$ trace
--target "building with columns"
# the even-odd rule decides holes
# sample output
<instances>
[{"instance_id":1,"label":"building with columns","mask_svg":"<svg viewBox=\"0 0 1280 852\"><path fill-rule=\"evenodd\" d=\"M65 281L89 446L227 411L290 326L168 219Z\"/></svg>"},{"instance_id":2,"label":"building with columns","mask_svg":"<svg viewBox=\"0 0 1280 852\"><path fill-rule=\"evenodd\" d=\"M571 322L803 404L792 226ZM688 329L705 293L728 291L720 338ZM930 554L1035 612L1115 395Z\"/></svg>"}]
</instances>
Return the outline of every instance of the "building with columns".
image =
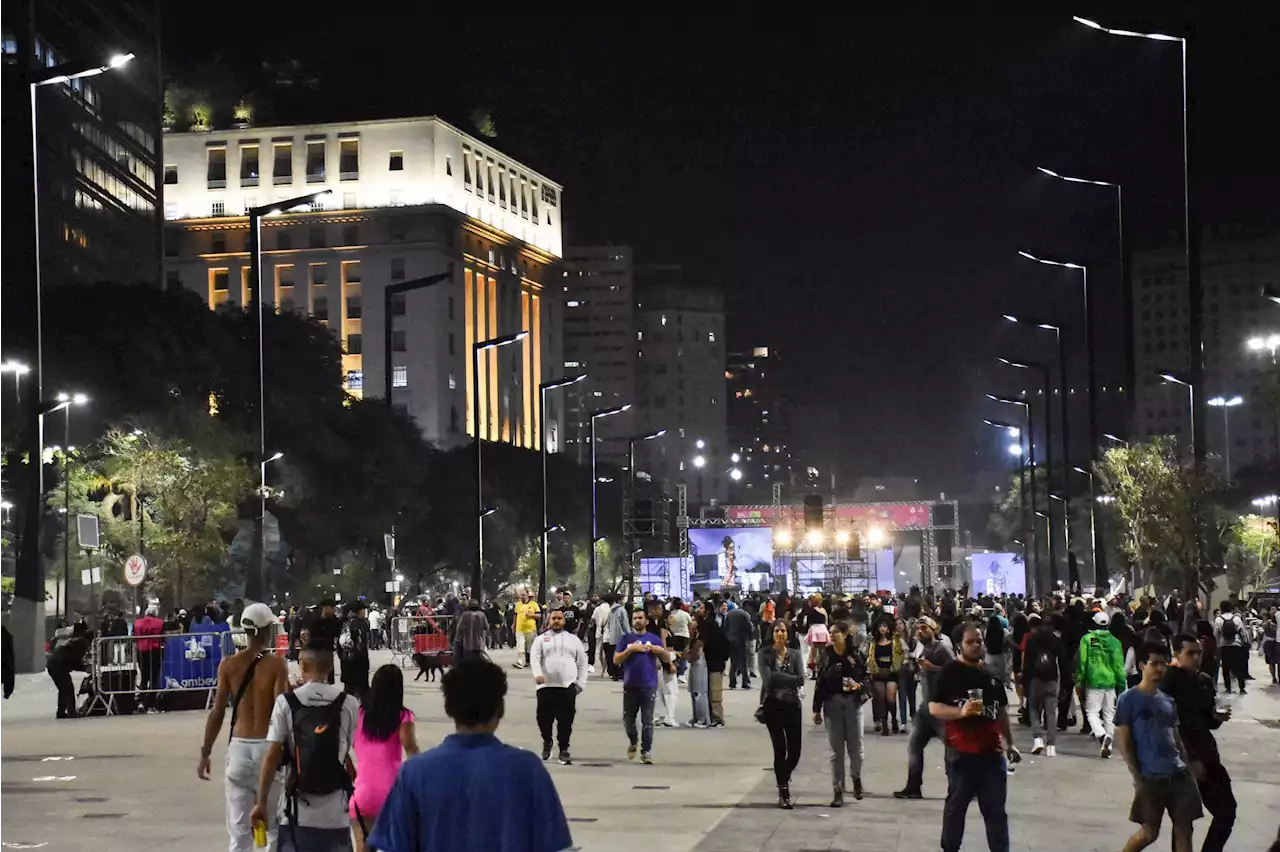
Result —
<instances>
[{"instance_id":1,"label":"building with columns","mask_svg":"<svg viewBox=\"0 0 1280 852\"><path fill-rule=\"evenodd\" d=\"M427 439L445 448L467 441L478 413L484 438L536 449L541 439L539 382L560 375L561 294L546 289L558 272L562 248L561 185L436 117L281 127L251 127L166 134L163 171L166 230L166 286L190 288L213 309L251 304L248 210L321 190L331 193L307 209L281 212L261 219L262 275L266 303L276 310L297 312L329 327L342 342L345 389L355 397L383 397L388 367L391 371L392 401L415 418ZM390 304L390 365L386 363L385 287L451 271L442 283L394 296ZM480 353L477 400L473 398L473 343L522 330L530 333L520 344ZM562 404L549 398L548 435L561 434Z\"/></svg>"}]
</instances>

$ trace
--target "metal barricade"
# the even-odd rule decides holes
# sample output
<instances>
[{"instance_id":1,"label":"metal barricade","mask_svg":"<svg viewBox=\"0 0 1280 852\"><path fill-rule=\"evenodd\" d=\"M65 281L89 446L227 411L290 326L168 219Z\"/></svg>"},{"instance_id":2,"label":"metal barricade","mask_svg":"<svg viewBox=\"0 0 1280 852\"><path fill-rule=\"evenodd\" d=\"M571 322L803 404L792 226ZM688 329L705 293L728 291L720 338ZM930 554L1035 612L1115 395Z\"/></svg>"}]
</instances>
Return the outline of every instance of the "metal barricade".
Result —
<instances>
[{"instance_id":1,"label":"metal barricade","mask_svg":"<svg viewBox=\"0 0 1280 852\"><path fill-rule=\"evenodd\" d=\"M449 650L452 645L455 617L446 615L415 616L399 616L392 619L389 641L389 646L392 653L392 664L405 668L412 667L412 658L415 653L429 653Z\"/></svg>"},{"instance_id":2,"label":"metal barricade","mask_svg":"<svg viewBox=\"0 0 1280 852\"><path fill-rule=\"evenodd\" d=\"M118 701L121 696L129 696L129 706L139 696L206 691L205 709L209 707L216 687L218 666L222 659L236 654L236 641L230 632L203 632L152 636L120 636L95 638L90 653L90 673L95 694L85 712L90 713L100 705L109 716L119 712Z\"/></svg>"}]
</instances>

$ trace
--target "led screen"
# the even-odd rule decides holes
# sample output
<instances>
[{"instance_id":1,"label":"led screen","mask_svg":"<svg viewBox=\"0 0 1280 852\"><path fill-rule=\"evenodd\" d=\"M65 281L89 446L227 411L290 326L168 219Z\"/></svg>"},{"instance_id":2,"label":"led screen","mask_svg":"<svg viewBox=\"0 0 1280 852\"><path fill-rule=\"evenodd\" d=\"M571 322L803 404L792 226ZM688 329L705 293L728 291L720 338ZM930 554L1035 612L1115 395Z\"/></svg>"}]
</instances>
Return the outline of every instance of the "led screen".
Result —
<instances>
[{"instance_id":1,"label":"led screen","mask_svg":"<svg viewBox=\"0 0 1280 852\"><path fill-rule=\"evenodd\" d=\"M691 597L687 582L682 586L680 564L682 560L678 557L644 557L640 559L639 574L639 584L641 593L652 593L660 597L679 596L686 599Z\"/></svg>"},{"instance_id":2,"label":"led screen","mask_svg":"<svg viewBox=\"0 0 1280 852\"><path fill-rule=\"evenodd\" d=\"M972 580L972 594L977 595L1025 594L1025 567L1020 555L1012 553L979 553L971 556Z\"/></svg>"},{"instance_id":3,"label":"led screen","mask_svg":"<svg viewBox=\"0 0 1280 852\"><path fill-rule=\"evenodd\" d=\"M773 541L771 527L749 527L745 528L694 528L689 530L690 554L692 558L691 584L696 591L708 592L729 585L738 586L744 591L770 589L773 566Z\"/></svg>"}]
</instances>

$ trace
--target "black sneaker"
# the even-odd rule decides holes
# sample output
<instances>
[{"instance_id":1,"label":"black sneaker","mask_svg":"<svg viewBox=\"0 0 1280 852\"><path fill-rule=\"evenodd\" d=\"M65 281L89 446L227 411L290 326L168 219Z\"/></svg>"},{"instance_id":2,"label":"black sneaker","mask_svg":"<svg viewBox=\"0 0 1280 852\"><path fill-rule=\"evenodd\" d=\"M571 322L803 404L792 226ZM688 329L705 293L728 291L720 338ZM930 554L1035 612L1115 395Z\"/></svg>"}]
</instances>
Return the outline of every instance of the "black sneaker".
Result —
<instances>
[{"instance_id":1,"label":"black sneaker","mask_svg":"<svg viewBox=\"0 0 1280 852\"><path fill-rule=\"evenodd\" d=\"M923 799L922 792L918 789L907 788L902 790L893 792L893 797L897 799Z\"/></svg>"},{"instance_id":2,"label":"black sneaker","mask_svg":"<svg viewBox=\"0 0 1280 852\"><path fill-rule=\"evenodd\" d=\"M552 747L550 743L544 743L542 748L541 757L543 761L549 760L551 753Z\"/></svg>"},{"instance_id":3,"label":"black sneaker","mask_svg":"<svg viewBox=\"0 0 1280 852\"><path fill-rule=\"evenodd\" d=\"M567 749L560 749L558 758L558 762L562 765L571 765L572 762L569 750Z\"/></svg>"}]
</instances>

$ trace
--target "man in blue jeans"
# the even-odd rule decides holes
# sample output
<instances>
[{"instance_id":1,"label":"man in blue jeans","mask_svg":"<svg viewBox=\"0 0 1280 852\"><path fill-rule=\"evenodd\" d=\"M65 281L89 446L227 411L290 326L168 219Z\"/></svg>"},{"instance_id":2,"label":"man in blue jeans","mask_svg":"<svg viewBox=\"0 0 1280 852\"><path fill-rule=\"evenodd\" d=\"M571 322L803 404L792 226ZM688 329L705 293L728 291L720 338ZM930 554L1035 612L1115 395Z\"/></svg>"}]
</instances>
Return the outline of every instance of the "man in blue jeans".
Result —
<instances>
[{"instance_id":1,"label":"man in blue jeans","mask_svg":"<svg viewBox=\"0 0 1280 852\"><path fill-rule=\"evenodd\" d=\"M959 852L963 838L967 809L976 796L985 823L988 847L991 852L1009 852L1010 840L1006 809L1007 787L1006 759L1013 764L1022 759L1013 744L1012 732L1007 714L1007 694L1002 683L982 667L984 652L982 630L971 623L964 628L959 657L942 670L930 695L929 712L945 725L944 738L947 749L948 790L944 808L941 847L944 852Z\"/></svg>"},{"instance_id":2,"label":"man in blue jeans","mask_svg":"<svg viewBox=\"0 0 1280 852\"><path fill-rule=\"evenodd\" d=\"M653 764L650 754L652 748L654 707L658 683L657 664L670 662L662 638L646 630L648 619L643 609L638 609L631 614L632 631L619 638L614 656L614 663L622 668L624 728L629 740L627 756L630 761L635 758L637 746L636 714L641 716L640 750L642 764Z\"/></svg>"}]
</instances>

